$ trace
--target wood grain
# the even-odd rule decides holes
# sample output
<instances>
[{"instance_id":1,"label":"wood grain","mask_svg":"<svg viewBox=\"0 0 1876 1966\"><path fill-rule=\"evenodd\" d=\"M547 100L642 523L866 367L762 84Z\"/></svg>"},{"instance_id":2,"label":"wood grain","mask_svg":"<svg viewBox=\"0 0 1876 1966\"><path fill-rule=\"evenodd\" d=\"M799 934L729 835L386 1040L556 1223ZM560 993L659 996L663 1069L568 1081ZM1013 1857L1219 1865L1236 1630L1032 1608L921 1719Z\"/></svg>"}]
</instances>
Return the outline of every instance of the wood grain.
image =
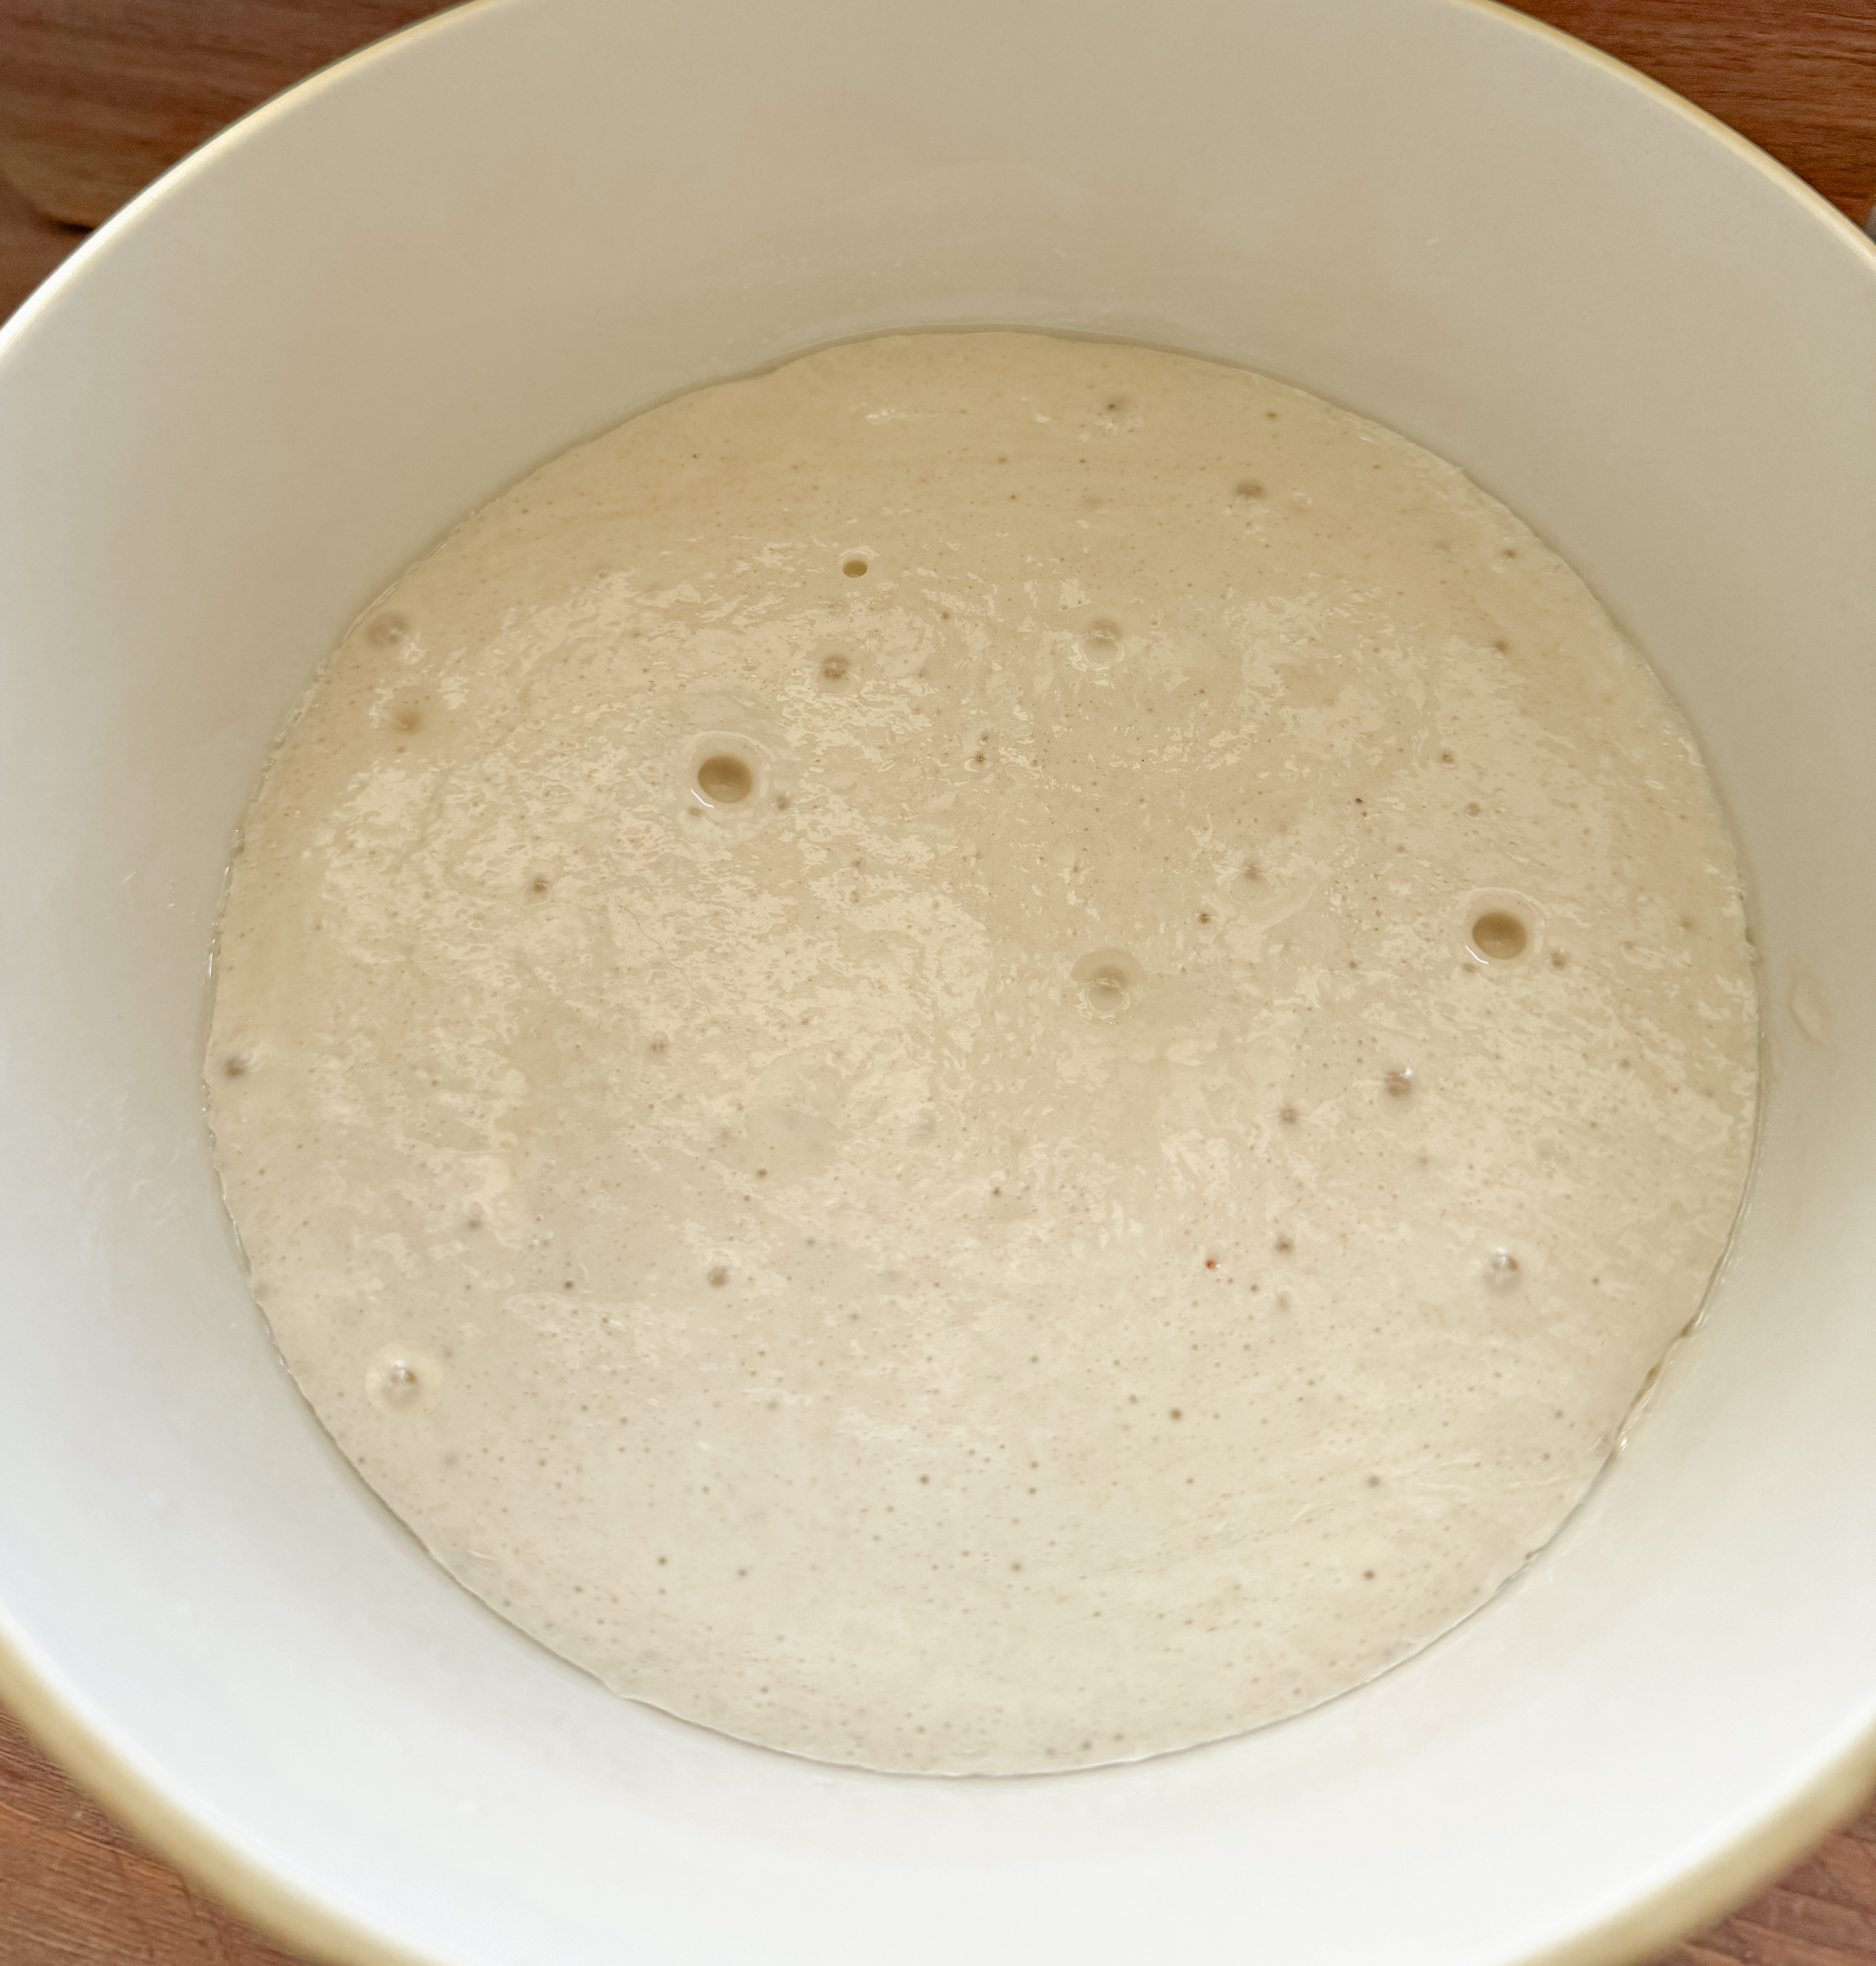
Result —
<instances>
[{"instance_id":1,"label":"wood grain","mask_svg":"<svg viewBox=\"0 0 1876 1966\"><path fill-rule=\"evenodd\" d=\"M1761 145L1861 224L1876 204L1876 0L1537 0L1522 9L1601 47L1669 86Z\"/></svg>"},{"instance_id":2,"label":"wood grain","mask_svg":"<svg viewBox=\"0 0 1876 1966\"><path fill-rule=\"evenodd\" d=\"M171 163L242 113L341 55L436 9L422 0L0 0L0 169L45 214L69 223L95 226Z\"/></svg>"},{"instance_id":3,"label":"wood grain","mask_svg":"<svg viewBox=\"0 0 1876 1966\"><path fill-rule=\"evenodd\" d=\"M411 0L0 0L0 281L2 318L94 224L172 160L257 102L348 49L432 10ZM1748 135L1861 223L1876 205L1876 0L1541 0L1526 8L1651 74ZM292 1960L140 1848L76 1791L0 1713L0 1966L293 1966ZM1658 1966L1876 1966L1876 1806L1749 1906L1663 1956Z\"/></svg>"},{"instance_id":4,"label":"wood grain","mask_svg":"<svg viewBox=\"0 0 1876 1966\"><path fill-rule=\"evenodd\" d=\"M53 221L34 206L4 176L0 176L0 321L3 321L86 235L83 229Z\"/></svg>"},{"instance_id":5,"label":"wood grain","mask_svg":"<svg viewBox=\"0 0 1876 1966\"><path fill-rule=\"evenodd\" d=\"M145 1852L64 1779L3 1713L0 1713L0 1966L294 1966L293 1960L183 1881L169 1865Z\"/></svg>"}]
</instances>

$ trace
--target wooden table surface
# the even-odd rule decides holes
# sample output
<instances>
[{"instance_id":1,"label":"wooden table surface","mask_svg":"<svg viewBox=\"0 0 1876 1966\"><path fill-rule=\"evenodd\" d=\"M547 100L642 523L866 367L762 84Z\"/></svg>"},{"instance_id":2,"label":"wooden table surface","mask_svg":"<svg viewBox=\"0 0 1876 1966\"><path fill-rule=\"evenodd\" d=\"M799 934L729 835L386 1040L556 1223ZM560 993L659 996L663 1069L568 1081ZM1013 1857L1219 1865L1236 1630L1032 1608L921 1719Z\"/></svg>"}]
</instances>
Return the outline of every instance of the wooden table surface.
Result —
<instances>
[{"instance_id":1,"label":"wooden table surface","mask_svg":"<svg viewBox=\"0 0 1876 1966\"><path fill-rule=\"evenodd\" d=\"M83 235L166 164L252 104L347 50L432 10L409 0L0 0L0 318L15 307ZM1799 173L1859 224L1876 208L1876 0L1534 0L1529 11L1619 55L1730 123ZM0 1712L0 1966L292 1966L282 1953L139 1845L70 1784ZM1665 1956L1664 1966L1876 1966L1876 1806L1752 1903Z\"/></svg>"}]
</instances>

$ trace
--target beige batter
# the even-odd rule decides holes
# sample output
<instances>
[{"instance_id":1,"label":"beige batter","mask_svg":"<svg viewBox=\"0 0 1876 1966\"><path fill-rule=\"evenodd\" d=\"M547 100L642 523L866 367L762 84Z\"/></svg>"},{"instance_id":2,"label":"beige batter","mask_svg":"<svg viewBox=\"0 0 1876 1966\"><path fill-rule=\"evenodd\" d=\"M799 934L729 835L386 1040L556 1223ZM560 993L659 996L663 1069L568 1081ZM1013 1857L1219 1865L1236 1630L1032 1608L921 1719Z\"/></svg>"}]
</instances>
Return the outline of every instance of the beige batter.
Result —
<instances>
[{"instance_id":1,"label":"beige batter","mask_svg":"<svg viewBox=\"0 0 1876 1966\"><path fill-rule=\"evenodd\" d=\"M1256 375L1136 347L985 333L845 346L671 403L548 465L466 522L357 624L301 707L249 814L222 923L208 1085L220 1165L259 1302L312 1405L371 1483L471 1590L622 1692L759 1742L880 1769L1038 1771L1140 1755L1235 1731L1323 1700L1404 1658L1478 1605L1552 1534L1598 1471L1649 1372L1697 1311L1740 1197L1754 1111L1755 1005L1733 851L1687 731L1571 572L1455 469L1372 424Z\"/></svg>"}]
</instances>

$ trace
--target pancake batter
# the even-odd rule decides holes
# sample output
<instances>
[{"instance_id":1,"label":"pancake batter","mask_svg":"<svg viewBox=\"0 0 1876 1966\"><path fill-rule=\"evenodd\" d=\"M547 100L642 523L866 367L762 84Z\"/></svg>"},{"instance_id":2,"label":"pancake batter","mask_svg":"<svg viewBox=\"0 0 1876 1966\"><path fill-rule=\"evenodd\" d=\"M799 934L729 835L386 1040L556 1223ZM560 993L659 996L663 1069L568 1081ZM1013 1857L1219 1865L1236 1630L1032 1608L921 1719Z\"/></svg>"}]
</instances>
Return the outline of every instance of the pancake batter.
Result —
<instances>
[{"instance_id":1,"label":"pancake batter","mask_svg":"<svg viewBox=\"0 0 1876 1966\"><path fill-rule=\"evenodd\" d=\"M358 622L301 704L247 819L222 922L207 1081L220 1168L259 1300L306 1396L363 1474L466 1586L619 1691L756 1742L876 1769L1055 1770L1177 1748L1304 1708L1400 1661L1479 1605L1552 1534L1598 1471L1647 1376L1697 1312L1739 1200L1755 1107L1755 1002L1733 856L1710 786L1678 714L1571 572L1456 469L1377 426L1260 376L1145 349L1015 334L904 336L839 347L669 403L548 464L466 522Z\"/></svg>"}]
</instances>

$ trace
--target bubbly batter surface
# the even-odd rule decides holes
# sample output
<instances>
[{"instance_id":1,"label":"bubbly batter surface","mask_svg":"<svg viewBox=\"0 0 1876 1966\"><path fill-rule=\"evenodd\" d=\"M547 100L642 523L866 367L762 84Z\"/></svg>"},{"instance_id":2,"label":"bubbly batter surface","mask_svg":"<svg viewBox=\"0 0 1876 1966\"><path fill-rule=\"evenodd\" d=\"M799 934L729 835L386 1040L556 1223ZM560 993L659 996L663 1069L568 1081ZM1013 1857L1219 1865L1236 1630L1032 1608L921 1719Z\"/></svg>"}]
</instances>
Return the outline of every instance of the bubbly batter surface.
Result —
<instances>
[{"instance_id":1,"label":"bubbly batter surface","mask_svg":"<svg viewBox=\"0 0 1876 1966\"><path fill-rule=\"evenodd\" d=\"M1550 1536L1599 1470L1648 1375L1697 1310L1739 1199L1755 1101L1755 1001L1731 845L1689 735L1658 686L1568 568L1452 467L1372 424L1257 375L1133 346L984 333L904 337L840 347L670 403L547 465L465 523L357 624L298 711L247 817L221 928L208 1081L219 1165L259 1302L307 1397L365 1477L472 1591L621 1692L762 1743L880 1769L1058 1769L1179 1747L1305 1707L1401 1659L1475 1607Z\"/></svg>"}]
</instances>

